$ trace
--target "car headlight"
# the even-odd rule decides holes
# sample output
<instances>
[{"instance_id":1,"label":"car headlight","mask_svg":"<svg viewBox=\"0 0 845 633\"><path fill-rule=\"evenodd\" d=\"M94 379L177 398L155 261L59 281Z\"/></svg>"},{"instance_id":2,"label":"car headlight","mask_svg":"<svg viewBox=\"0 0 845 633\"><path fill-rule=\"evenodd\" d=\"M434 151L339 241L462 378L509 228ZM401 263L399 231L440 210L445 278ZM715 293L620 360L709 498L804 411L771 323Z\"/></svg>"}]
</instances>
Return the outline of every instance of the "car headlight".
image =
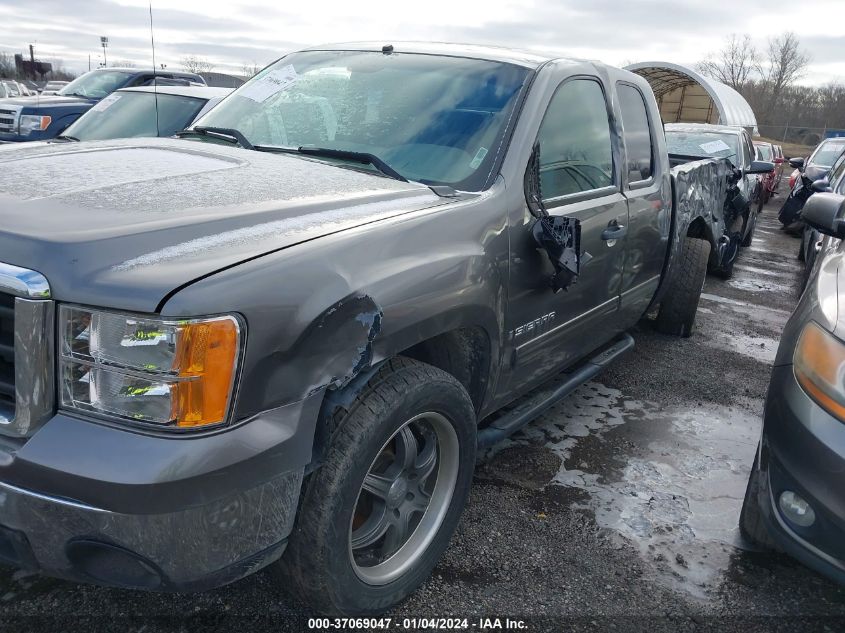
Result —
<instances>
[{"instance_id":1,"label":"car headlight","mask_svg":"<svg viewBox=\"0 0 845 633\"><path fill-rule=\"evenodd\" d=\"M21 115L19 121L19 133L23 135L28 135L35 131L42 131L47 129L51 123L52 120L50 116L32 115Z\"/></svg>"},{"instance_id":2,"label":"car headlight","mask_svg":"<svg viewBox=\"0 0 845 633\"><path fill-rule=\"evenodd\" d=\"M809 322L800 335L793 358L795 376L806 393L823 408L840 420L845 421L845 344L814 322Z\"/></svg>"},{"instance_id":3,"label":"car headlight","mask_svg":"<svg viewBox=\"0 0 845 633\"><path fill-rule=\"evenodd\" d=\"M109 312L62 305L59 312L61 403L63 407L128 420L171 427L201 427L223 423L228 420L241 348L242 330L238 318L229 315L203 319L166 319Z\"/></svg>"}]
</instances>

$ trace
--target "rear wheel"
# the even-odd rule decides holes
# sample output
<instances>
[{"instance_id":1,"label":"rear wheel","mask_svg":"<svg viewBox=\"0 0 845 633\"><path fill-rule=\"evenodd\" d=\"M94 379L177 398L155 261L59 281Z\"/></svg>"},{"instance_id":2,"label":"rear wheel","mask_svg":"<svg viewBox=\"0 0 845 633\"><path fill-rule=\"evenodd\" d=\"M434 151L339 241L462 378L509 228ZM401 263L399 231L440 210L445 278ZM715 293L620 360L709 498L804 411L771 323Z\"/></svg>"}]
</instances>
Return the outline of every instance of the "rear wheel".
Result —
<instances>
[{"instance_id":1,"label":"rear wheel","mask_svg":"<svg viewBox=\"0 0 845 633\"><path fill-rule=\"evenodd\" d=\"M710 244L703 240L685 237L679 255L679 267L675 270L659 309L656 322L656 329L661 333L687 337L691 336L698 305L705 280L710 249Z\"/></svg>"},{"instance_id":2,"label":"rear wheel","mask_svg":"<svg viewBox=\"0 0 845 633\"><path fill-rule=\"evenodd\" d=\"M754 232L756 228L757 219L756 214L752 214L749 220L751 222L751 226L747 234L743 239L741 243L741 247L750 247L752 243L753 239ZM762 204L758 210L758 211L762 208Z\"/></svg>"},{"instance_id":3,"label":"rear wheel","mask_svg":"<svg viewBox=\"0 0 845 633\"><path fill-rule=\"evenodd\" d=\"M381 612L402 600L425 580L448 545L464 507L471 483L475 457L476 431L474 408L464 388L450 375L431 366L407 359L397 359L380 369L340 421L324 464L306 482L297 523L279 569L288 585L299 597L321 612L354 615Z\"/></svg>"}]
</instances>

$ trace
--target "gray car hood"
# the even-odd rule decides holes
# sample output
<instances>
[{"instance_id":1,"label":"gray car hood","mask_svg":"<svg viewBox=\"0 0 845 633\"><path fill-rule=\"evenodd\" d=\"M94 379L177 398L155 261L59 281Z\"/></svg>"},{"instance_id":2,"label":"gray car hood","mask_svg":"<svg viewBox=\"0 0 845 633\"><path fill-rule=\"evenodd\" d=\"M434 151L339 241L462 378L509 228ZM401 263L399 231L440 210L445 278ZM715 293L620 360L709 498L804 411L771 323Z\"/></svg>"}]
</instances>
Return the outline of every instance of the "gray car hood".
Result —
<instances>
[{"instance_id":1,"label":"gray car hood","mask_svg":"<svg viewBox=\"0 0 845 633\"><path fill-rule=\"evenodd\" d=\"M39 271L48 278L55 299L141 311L152 311L169 292L194 280L257 256L346 229L446 203L423 185L398 181L295 156L261 153L216 144L174 139L141 139L0 148L0 261Z\"/></svg>"}]
</instances>

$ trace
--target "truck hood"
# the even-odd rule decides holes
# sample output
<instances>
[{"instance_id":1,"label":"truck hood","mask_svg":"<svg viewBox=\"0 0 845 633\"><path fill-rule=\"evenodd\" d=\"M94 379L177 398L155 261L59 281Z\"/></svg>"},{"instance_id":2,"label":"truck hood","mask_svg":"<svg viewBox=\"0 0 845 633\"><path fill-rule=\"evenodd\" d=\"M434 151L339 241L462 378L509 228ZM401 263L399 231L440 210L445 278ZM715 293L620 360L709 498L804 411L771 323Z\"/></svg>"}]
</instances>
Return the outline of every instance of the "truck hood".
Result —
<instances>
[{"instance_id":1,"label":"truck hood","mask_svg":"<svg viewBox=\"0 0 845 633\"><path fill-rule=\"evenodd\" d=\"M4 103L8 105L22 106L35 109L40 107L49 108L90 106L93 102L87 99L76 97L52 96L32 96L30 97L13 97L0 100L0 103Z\"/></svg>"},{"instance_id":2,"label":"truck hood","mask_svg":"<svg viewBox=\"0 0 845 633\"><path fill-rule=\"evenodd\" d=\"M153 311L168 293L194 280L251 258L337 232L403 214L450 203L421 184L407 183L298 156L262 153L210 143L173 139L128 139L119 141L3 146L0 152L0 261L36 270L48 278L55 299L139 311Z\"/></svg>"}]
</instances>

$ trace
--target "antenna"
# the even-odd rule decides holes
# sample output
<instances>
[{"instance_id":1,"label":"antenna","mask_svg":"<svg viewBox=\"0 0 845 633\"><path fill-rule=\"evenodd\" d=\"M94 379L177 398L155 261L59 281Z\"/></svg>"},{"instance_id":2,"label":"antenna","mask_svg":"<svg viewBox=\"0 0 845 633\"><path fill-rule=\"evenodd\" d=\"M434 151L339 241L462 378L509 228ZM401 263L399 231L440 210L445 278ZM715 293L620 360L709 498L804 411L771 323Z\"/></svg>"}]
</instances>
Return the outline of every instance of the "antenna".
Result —
<instances>
[{"instance_id":1,"label":"antenna","mask_svg":"<svg viewBox=\"0 0 845 633\"><path fill-rule=\"evenodd\" d=\"M151 0L149 3L149 16L151 40L152 56L153 81L155 105L156 127L156 136L160 136L159 115L157 93L157 68L155 58L155 48L153 28L152 7Z\"/></svg>"}]
</instances>

